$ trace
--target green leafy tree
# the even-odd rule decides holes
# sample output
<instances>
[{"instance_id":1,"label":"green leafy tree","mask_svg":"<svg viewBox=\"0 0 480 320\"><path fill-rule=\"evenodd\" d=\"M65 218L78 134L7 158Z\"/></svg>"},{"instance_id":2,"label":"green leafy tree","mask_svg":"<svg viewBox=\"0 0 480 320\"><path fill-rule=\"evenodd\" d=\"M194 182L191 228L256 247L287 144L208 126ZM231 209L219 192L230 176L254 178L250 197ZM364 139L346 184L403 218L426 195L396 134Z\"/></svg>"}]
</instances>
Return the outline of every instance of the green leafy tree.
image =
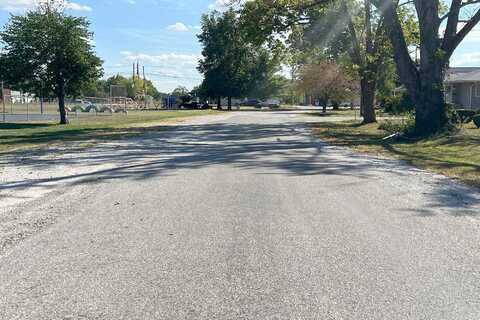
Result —
<instances>
[{"instance_id":1,"label":"green leafy tree","mask_svg":"<svg viewBox=\"0 0 480 320\"><path fill-rule=\"evenodd\" d=\"M94 97L107 98L109 93L109 87L106 80L101 79L99 80L94 80L87 83L82 87L81 93L80 95L84 97Z\"/></svg>"},{"instance_id":2,"label":"green leafy tree","mask_svg":"<svg viewBox=\"0 0 480 320\"><path fill-rule=\"evenodd\" d=\"M442 131L449 127L448 111L445 101L443 84L445 73L452 55L460 44L480 21L480 12L479 1L453 0L446 2L439 0L413 0L405 3L413 5L413 9L418 17L417 26L419 30L419 47L420 55L418 63L412 57L408 40L408 31L402 23L402 18L399 14L398 8L406 4L402 2L387 0L371 0L382 12L389 38L392 44L399 77L406 89L415 106L415 131L417 135L428 135Z\"/></svg>"},{"instance_id":3,"label":"green leafy tree","mask_svg":"<svg viewBox=\"0 0 480 320\"><path fill-rule=\"evenodd\" d=\"M139 77L133 77L127 78L118 74L111 77L106 80L106 92L108 97L110 90L111 85L124 86L127 90L127 97L134 99L143 99L144 92L146 88L146 94L153 97L154 99L159 100L167 95L158 91L158 90L150 80L144 80Z\"/></svg>"},{"instance_id":4,"label":"green leafy tree","mask_svg":"<svg viewBox=\"0 0 480 320\"><path fill-rule=\"evenodd\" d=\"M305 64L317 63L322 60L329 60L333 59L344 66L351 74L360 80L361 86L361 105L365 123L376 122L375 107L375 99L378 86L383 88L384 80L394 78L394 73L388 75L384 73L393 69L385 67L393 62L391 46L388 40L382 15L372 4L371 0L285 0L281 1L267 0L255 0L245 3L242 12L246 26L252 37L260 41L267 41L278 47L278 36L283 34L287 36L286 44L289 57L288 61L292 71L292 79L296 78L297 72ZM409 11L399 6L399 14L403 19L402 23L410 25L405 29L411 30L409 43L413 44L413 33L415 24L410 23L416 18Z\"/></svg>"},{"instance_id":5,"label":"green leafy tree","mask_svg":"<svg viewBox=\"0 0 480 320\"><path fill-rule=\"evenodd\" d=\"M174 89L171 93L171 95L178 97L185 96L190 94L190 92L186 87L182 86L178 86L178 87Z\"/></svg>"},{"instance_id":6,"label":"green leafy tree","mask_svg":"<svg viewBox=\"0 0 480 320\"><path fill-rule=\"evenodd\" d=\"M202 32L198 37L203 46L202 58L198 69L205 76L199 91L201 95L217 99L217 106L221 109L221 98L225 96L228 100L228 106L230 110L232 98L243 97L252 93L253 89L263 85L272 79L276 56L270 54L266 48L249 41L236 12L231 9L223 13L215 12L202 16Z\"/></svg>"},{"instance_id":7,"label":"green leafy tree","mask_svg":"<svg viewBox=\"0 0 480 320\"><path fill-rule=\"evenodd\" d=\"M92 34L89 30L89 23L84 17L75 17L67 15L53 5L54 2L49 1L44 5L39 7L34 11L30 11L23 15L13 15L0 36L3 47L0 60L2 78L14 87L28 92L32 92L39 96L56 96L58 100L61 124L68 123L65 105L65 96L70 95L74 96L81 93L81 89L88 83L102 75L102 61L95 55L92 44Z\"/></svg>"},{"instance_id":8,"label":"green leafy tree","mask_svg":"<svg viewBox=\"0 0 480 320\"><path fill-rule=\"evenodd\" d=\"M182 103L186 103L190 102L193 98L191 91L190 91L184 86L179 86L173 90L170 95L174 96L182 101L180 102Z\"/></svg>"}]
</instances>

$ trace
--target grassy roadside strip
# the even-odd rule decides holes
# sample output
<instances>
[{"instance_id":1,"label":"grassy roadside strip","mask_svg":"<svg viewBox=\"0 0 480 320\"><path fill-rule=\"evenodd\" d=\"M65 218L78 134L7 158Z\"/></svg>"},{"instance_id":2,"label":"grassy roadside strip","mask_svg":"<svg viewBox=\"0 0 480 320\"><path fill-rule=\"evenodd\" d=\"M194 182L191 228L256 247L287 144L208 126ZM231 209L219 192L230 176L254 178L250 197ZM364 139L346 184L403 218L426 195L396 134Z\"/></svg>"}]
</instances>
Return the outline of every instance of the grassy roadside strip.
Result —
<instances>
[{"instance_id":1,"label":"grassy roadside strip","mask_svg":"<svg viewBox=\"0 0 480 320\"><path fill-rule=\"evenodd\" d=\"M0 123L0 154L10 152L15 150L36 149L56 144L62 144L66 142L74 142L92 143L95 141L111 139L140 134L146 131L153 131L164 130L168 128L167 124L178 122L190 117L218 114L218 111L207 110L205 111L187 111L133 112L129 113L128 116L121 114L116 114L112 116L104 116L86 119L71 119L71 124L62 126L52 122L36 123Z\"/></svg>"},{"instance_id":2,"label":"grassy roadside strip","mask_svg":"<svg viewBox=\"0 0 480 320\"><path fill-rule=\"evenodd\" d=\"M386 141L382 139L390 134L379 129L379 124L362 125L357 121L346 121L344 122L321 122L313 124L315 134L322 139L333 144L351 148L356 151L404 160L417 167L446 175L470 185L480 187L480 131L472 124L466 125L456 134L439 136L419 141Z\"/></svg>"}]
</instances>

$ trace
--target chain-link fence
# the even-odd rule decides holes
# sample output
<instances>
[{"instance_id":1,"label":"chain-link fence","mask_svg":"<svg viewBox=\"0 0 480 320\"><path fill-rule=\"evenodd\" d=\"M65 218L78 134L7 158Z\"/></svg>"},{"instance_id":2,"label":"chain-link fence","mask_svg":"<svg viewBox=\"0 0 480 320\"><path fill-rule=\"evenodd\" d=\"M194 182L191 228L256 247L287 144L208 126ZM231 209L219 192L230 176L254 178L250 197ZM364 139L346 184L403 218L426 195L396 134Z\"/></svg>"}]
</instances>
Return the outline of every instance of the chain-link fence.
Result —
<instances>
[{"instance_id":1,"label":"chain-link fence","mask_svg":"<svg viewBox=\"0 0 480 320\"><path fill-rule=\"evenodd\" d=\"M7 89L4 88L0 103L0 113L1 115L0 120L9 122L16 121L50 120L58 118L58 104L54 101L40 99L28 94L25 94Z\"/></svg>"},{"instance_id":2,"label":"chain-link fence","mask_svg":"<svg viewBox=\"0 0 480 320\"><path fill-rule=\"evenodd\" d=\"M48 121L59 120L59 108L57 99L44 99L36 97L32 95L4 88L0 103L0 121L7 122L40 121L44 120ZM134 110L139 109L139 105L133 100L126 97L126 88L116 86L110 91L116 95L105 98L99 97L87 97L79 99L66 99L66 109L70 118L88 117L97 116L110 116L116 113L121 113L126 114L128 110Z\"/></svg>"}]
</instances>

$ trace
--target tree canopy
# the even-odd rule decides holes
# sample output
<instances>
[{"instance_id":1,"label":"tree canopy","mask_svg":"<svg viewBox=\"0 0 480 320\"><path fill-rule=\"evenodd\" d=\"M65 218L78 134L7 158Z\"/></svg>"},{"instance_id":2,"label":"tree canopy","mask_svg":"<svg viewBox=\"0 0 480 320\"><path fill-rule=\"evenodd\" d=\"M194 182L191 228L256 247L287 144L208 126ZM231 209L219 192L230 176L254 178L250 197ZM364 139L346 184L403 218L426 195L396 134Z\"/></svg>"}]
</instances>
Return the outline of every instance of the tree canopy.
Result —
<instances>
[{"instance_id":1,"label":"tree canopy","mask_svg":"<svg viewBox=\"0 0 480 320\"><path fill-rule=\"evenodd\" d=\"M278 64L274 62L277 57L264 47L251 42L247 39L245 31L242 27L239 15L231 9L223 13L215 11L202 17L202 32L198 37L203 46L202 57L198 70L204 75L204 80L200 87L200 95L219 99L217 100L220 107L220 98L227 97L229 102L229 109L231 106L231 99L246 96L261 88L265 89L261 95L267 95L275 91L273 83Z\"/></svg>"},{"instance_id":2,"label":"tree canopy","mask_svg":"<svg viewBox=\"0 0 480 320\"><path fill-rule=\"evenodd\" d=\"M390 0L372 0L384 18L385 24L394 52L399 77L407 89L409 94L415 105L416 113L415 131L419 135L427 135L441 131L449 126L449 120L443 90L443 85L446 69L449 65L451 56L459 45L480 21L480 9L477 1L453 0L448 4L440 0L416 0L405 2L394 2ZM413 6L418 20L420 57L418 63L412 59L407 39L406 30L400 21L399 8L403 6Z\"/></svg>"},{"instance_id":3,"label":"tree canopy","mask_svg":"<svg viewBox=\"0 0 480 320\"><path fill-rule=\"evenodd\" d=\"M65 107L65 95L79 95L83 86L94 79L99 78L102 74L102 60L95 55L92 43L92 34L89 30L89 23L84 17L76 17L67 15L61 11L55 10L47 6L28 12L24 15L13 15L0 36L3 47L0 57L1 75L3 80L15 88L34 93L39 96L54 96L58 98L62 125L67 123Z\"/></svg>"},{"instance_id":4,"label":"tree canopy","mask_svg":"<svg viewBox=\"0 0 480 320\"><path fill-rule=\"evenodd\" d=\"M340 66L333 61L323 61L318 64L314 64L304 65L300 71L299 87L304 92L319 102L321 106L323 106L325 113L328 102L337 103L344 102L344 100L353 98L358 89L358 83L344 72Z\"/></svg>"},{"instance_id":5,"label":"tree canopy","mask_svg":"<svg viewBox=\"0 0 480 320\"><path fill-rule=\"evenodd\" d=\"M254 0L244 2L241 12L246 16L246 27L257 42L266 41L274 45L289 43L279 40L279 36L291 37L301 35L301 45L309 42L320 48L320 53L328 58L343 59L347 54L362 83L362 107L365 119L375 120L364 111L373 111L373 99L379 83L382 90L388 89L397 78L405 86L415 106L416 126L415 132L420 135L426 135L441 131L448 127L448 114L443 92L444 74L453 53L458 46L480 21L480 2L463 0L419 0L403 1L381 0ZM397 74L387 74L394 62L397 67ZM419 48L419 57L415 52Z\"/></svg>"}]
</instances>

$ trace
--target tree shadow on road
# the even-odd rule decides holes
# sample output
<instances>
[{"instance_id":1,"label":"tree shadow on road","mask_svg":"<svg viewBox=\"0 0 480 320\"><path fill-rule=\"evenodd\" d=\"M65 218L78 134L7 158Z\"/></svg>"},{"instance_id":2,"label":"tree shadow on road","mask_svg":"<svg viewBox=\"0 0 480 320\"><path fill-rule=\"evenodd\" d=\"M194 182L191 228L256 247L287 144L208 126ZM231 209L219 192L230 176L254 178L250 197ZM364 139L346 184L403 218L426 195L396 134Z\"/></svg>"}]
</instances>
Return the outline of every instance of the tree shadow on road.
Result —
<instances>
[{"instance_id":1,"label":"tree shadow on road","mask_svg":"<svg viewBox=\"0 0 480 320\"><path fill-rule=\"evenodd\" d=\"M34 170L52 170L63 166L88 168L79 173L69 174L58 174L53 178L21 180L0 184L0 190L18 190L39 187L52 189L61 185L95 184L119 179L146 180L175 174L184 169L195 169L227 164L242 170L254 170L254 174L272 174L281 173L291 177L321 175L333 175L361 182L368 183L383 173L403 179L409 179L411 167L396 160L380 159L357 154L340 147L331 147L314 138L304 124L291 121L283 124L236 123L221 123L190 125L178 125L174 129L162 132L149 130L140 136L134 136L122 140L103 143L95 147L86 149L81 147L68 151L51 148L37 151L33 154L26 152L17 152L3 159L0 165L25 167ZM458 194L442 186L436 186L430 197L433 207L469 209L474 206L474 197L457 202L451 200ZM51 156L58 152L59 156Z\"/></svg>"}]
</instances>

